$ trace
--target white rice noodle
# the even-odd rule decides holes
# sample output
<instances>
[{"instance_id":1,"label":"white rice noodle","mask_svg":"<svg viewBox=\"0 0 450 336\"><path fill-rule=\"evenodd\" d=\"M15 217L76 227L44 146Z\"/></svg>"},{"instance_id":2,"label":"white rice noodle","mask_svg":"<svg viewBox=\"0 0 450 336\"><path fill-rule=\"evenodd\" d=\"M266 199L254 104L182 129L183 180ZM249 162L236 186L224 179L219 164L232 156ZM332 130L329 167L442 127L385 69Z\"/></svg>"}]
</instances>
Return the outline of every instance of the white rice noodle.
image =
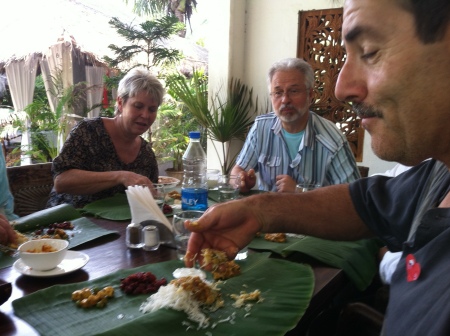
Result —
<instances>
[{"instance_id":1,"label":"white rice noodle","mask_svg":"<svg viewBox=\"0 0 450 336\"><path fill-rule=\"evenodd\" d=\"M234 311L229 317L222 319L214 323L213 322L212 328L214 329L218 324L223 323L229 322L231 324L235 324L236 313Z\"/></svg>"},{"instance_id":2,"label":"white rice noodle","mask_svg":"<svg viewBox=\"0 0 450 336\"><path fill-rule=\"evenodd\" d=\"M190 320L199 323L199 327L202 328L207 327L208 323L208 319L205 314L202 313L200 303L191 297L190 291L189 292L177 287L173 284L168 284L167 286L163 286L159 288L158 292L150 296L145 302L141 304L140 309L143 313L150 313L158 310L162 308L171 308L176 310L185 312Z\"/></svg>"}]
</instances>

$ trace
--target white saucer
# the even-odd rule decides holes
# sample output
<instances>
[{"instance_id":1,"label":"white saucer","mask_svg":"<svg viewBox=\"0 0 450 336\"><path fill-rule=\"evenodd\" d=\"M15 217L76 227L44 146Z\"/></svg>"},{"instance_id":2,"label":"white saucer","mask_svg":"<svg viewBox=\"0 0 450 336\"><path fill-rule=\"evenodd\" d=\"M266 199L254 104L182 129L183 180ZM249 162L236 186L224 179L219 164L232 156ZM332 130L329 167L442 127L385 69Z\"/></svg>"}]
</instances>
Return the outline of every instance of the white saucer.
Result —
<instances>
[{"instance_id":1,"label":"white saucer","mask_svg":"<svg viewBox=\"0 0 450 336\"><path fill-rule=\"evenodd\" d=\"M76 251L67 251L65 259L55 268L51 270L47 271L37 271L32 269L23 263L22 259L18 259L13 265L13 268L18 272L24 275L30 276L41 277L49 277L67 274L77 270L81 268L86 265L89 260L89 256L84 253Z\"/></svg>"}]
</instances>

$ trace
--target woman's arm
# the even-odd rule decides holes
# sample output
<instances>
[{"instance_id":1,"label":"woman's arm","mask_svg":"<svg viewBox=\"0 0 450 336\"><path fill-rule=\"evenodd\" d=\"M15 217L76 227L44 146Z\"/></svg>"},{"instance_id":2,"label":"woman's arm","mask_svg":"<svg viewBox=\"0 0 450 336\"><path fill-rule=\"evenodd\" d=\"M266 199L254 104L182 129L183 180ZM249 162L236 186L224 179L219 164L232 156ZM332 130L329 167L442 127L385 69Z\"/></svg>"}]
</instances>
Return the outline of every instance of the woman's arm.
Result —
<instances>
[{"instance_id":1,"label":"woman's arm","mask_svg":"<svg viewBox=\"0 0 450 336\"><path fill-rule=\"evenodd\" d=\"M128 171L95 172L76 169L72 169L59 174L54 181L54 188L57 193L65 193L77 195L92 194L111 188L118 185L124 185L125 187L137 185L152 185L152 182L145 176Z\"/></svg>"}]
</instances>

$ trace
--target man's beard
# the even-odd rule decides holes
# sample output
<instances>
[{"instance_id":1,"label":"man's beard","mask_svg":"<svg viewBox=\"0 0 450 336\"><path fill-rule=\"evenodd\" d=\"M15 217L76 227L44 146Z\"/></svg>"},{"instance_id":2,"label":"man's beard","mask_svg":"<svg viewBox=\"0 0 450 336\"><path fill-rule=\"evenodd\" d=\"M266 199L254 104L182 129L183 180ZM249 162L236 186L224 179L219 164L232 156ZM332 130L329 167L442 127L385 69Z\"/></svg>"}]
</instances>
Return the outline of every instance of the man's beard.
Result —
<instances>
[{"instance_id":1,"label":"man's beard","mask_svg":"<svg viewBox=\"0 0 450 336\"><path fill-rule=\"evenodd\" d=\"M298 120L301 116L302 114L300 110L289 104L284 104L280 106L280 107L277 114L278 118L284 122L292 122ZM282 111L284 108L288 108L293 110L296 112L295 113L287 115L283 115L282 112Z\"/></svg>"}]
</instances>

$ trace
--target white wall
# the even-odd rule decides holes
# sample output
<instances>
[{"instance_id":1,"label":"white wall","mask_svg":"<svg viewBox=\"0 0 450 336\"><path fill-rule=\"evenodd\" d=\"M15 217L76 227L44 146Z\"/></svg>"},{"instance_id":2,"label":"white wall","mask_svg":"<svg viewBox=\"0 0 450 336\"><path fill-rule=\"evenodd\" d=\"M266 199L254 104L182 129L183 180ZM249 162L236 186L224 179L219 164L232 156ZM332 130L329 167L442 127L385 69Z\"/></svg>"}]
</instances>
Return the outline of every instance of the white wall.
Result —
<instances>
[{"instance_id":1,"label":"white wall","mask_svg":"<svg viewBox=\"0 0 450 336\"><path fill-rule=\"evenodd\" d=\"M205 41L209 52L209 68L210 90L216 90L224 84L231 77L239 78L252 87L260 102L268 101L266 74L268 69L272 63L282 58L296 56L298 25L298 12L304 10L326 9L338 7L330 0L215 0L208 1L209 25L208 34ZM380 160L373 153L370 146L370 135L366 132L364 144L363 161L357 164L370 167L369 174L380 173L394 166L396 164ZM208 146L208 167L219 167L217 161L212 158L217 156L212 146Z\"/></svg>"}]
</instances>

